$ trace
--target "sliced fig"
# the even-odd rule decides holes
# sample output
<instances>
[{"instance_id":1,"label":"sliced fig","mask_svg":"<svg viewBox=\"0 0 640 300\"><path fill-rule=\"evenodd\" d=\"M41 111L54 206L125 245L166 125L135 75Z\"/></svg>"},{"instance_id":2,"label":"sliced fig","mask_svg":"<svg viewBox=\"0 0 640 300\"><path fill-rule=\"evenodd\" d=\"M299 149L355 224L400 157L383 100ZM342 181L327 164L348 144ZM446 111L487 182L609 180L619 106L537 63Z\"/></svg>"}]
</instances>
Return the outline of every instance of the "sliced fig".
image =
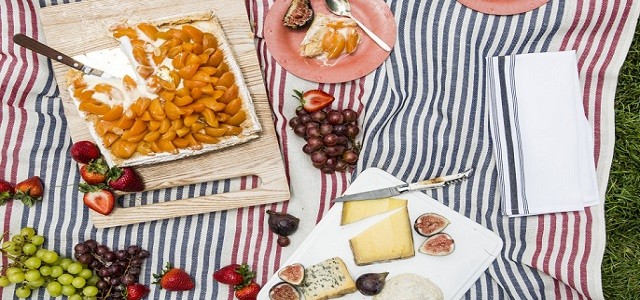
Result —
<instances>
[{"instance_id":1,"label":"sliced fig","mask_svg":"<svg viewBox=\"0 0 640 300\"><path fill-rule=\"evenodd\" d=\"M299 285L303 282L304 278L305 270L302 264L297 263L285 267L278 272L278 277L282 280L290 284L295 285Z\"/></svg>"},{"instance_id":2,"label":"sliced fig","mask_svg":"<svg viewBox=\"0 0 640 300\"><path fill-rule=\"evenodd\" d=\"M443 256L448 255L454 251L455 247L454 241L451 236L445 233L439 233L428 238L419 248L419 252L435 256Z\"/></svg>"},{"instance_id":3,"label":"sliced fig","mask_svg":"<svg viewBox=\"0 0 640 300\"><path fill-rule=\"evenodd\" d=\"M425 213L420 216L415 220L414 224L414 228L417 233L423 236L427 237L432 236L436 234L441 232L444 228L450 224L450 221L446 218L436 213Z\"/></svg>"},{"instance_id":4,"label":"sliced fig","mask_svg":"<svg viewBox=\"0 0 640 300\"><path fill-rule=\"evenodd\" d=\"M283 19L284 25L293 29L303 27L310 23L314 16L314 12L311 6L310 0L292 0L290 5Z\"/></svg>"},{"instance_id":5,"label":"sliced fig","mask_svg":"<svg viewBox=\"0 0 640 300\"><path fill-rule=\"evenodd\" d=\"M302 297L299 291L292 285L288 283L284 282L280 282L272 287L269 292L269 296L271 300L300 300Z\"/></svg>"}]
</instances>

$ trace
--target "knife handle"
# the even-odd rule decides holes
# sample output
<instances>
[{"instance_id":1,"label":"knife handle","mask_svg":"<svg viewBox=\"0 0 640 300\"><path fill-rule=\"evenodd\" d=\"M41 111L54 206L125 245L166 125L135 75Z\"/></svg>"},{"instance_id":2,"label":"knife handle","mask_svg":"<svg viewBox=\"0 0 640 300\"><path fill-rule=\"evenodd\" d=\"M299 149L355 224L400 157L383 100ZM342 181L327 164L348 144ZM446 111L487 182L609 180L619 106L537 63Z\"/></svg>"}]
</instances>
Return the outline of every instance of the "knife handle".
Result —
<instances>
[{"instance_id":1,"label":"knife handle","mask_svg":"<svg viewBox=\"0 0 640 300\"><path fill-rule=\"evenodd\" d=\"M23 34L15 34L13 38L14 43L38 53L43 55L51 59L59 62L78 70L83 71L84 64L48 46L43 44L36 40Z\"/></svg>"}]
</instances>

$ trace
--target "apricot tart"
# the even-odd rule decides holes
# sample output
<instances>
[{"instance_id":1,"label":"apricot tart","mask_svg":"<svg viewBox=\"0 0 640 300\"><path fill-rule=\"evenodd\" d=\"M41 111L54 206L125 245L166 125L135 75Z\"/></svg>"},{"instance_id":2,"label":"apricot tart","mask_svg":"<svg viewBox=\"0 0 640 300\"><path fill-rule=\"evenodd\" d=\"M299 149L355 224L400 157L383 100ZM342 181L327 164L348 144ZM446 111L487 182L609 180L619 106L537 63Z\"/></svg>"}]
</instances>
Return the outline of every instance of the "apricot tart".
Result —
<instances>
[{"instance_id":1,"label":"apricot tart","mask_svg":"<svg viewBox=\"0 0 640 300\"><path fill-rule=\"evenodd\" d=\"M100 59L109 61L104 72L120 75L109 78L87 75L72 69L67 75L70 93L79 113L86 121L92 134L111 164L127 166L164 162L228 147L257 138L261 128L249 93L240 70L218 21L211 13L184 17L133 24L127 22L114 25L109 29L112 36L120 42L120 48L93 54L92 60Z\"/></svg>"},{"instance_id":2,"label":"apricot tart","mask_svg":"<svg viewBox=\"0 0 640 300\"><path fill-rule=\"evenodd\" d=\"M325 65L330 65L345 56L355 52L361 40L360 35L358 32L357 25L352 19L333 17L316 12L315 17L300 46L300 54L305 57L311 57L315 58Z\"/></svg>"}]
</instances>

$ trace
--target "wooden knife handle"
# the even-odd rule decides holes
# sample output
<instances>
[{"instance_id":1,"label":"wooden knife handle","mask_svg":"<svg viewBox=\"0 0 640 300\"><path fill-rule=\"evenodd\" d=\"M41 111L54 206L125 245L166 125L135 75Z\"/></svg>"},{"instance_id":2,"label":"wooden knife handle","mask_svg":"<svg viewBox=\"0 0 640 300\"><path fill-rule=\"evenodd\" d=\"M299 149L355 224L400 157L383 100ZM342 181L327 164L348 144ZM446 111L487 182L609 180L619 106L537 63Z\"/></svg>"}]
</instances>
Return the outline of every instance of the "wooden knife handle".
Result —
<instances>
[{"instance_id":1,"label":"wooden knife handle","mask_svg":"<svg viewBox=\"0 0 640 300\"><path fill-rule=\"evenodd\" d=\"M14 43L38 53L43 55L53 60L57 61L78 70L84 71L83 70L84 65L80 62L66 55L23 34L15 34L13 38Z\"/></svg>"}]
</instances>

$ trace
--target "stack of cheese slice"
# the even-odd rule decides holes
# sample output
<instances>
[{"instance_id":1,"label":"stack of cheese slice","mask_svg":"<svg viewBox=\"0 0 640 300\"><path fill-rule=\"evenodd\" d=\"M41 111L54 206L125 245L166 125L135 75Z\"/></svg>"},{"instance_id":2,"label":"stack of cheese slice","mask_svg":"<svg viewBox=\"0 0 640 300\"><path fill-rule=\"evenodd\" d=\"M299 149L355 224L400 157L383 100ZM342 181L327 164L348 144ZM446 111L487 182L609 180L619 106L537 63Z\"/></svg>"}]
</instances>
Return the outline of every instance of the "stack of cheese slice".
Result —
<instances>
[{"instance_id":1,"label":"stack of cheese slice","mask_svg":"<svg viewBox=\"0 0 640 300\"><path fill-rule=\"evenodd\" d=\"M356 265L366 265L374 263L413 257L415 253L411 225L407 205L407 200L392 198L348 202L343 205L342 224L348 224L379 214L396 210L387 217L369 227L349 241L354 257Z\"/></svg>"}]
</instances>

